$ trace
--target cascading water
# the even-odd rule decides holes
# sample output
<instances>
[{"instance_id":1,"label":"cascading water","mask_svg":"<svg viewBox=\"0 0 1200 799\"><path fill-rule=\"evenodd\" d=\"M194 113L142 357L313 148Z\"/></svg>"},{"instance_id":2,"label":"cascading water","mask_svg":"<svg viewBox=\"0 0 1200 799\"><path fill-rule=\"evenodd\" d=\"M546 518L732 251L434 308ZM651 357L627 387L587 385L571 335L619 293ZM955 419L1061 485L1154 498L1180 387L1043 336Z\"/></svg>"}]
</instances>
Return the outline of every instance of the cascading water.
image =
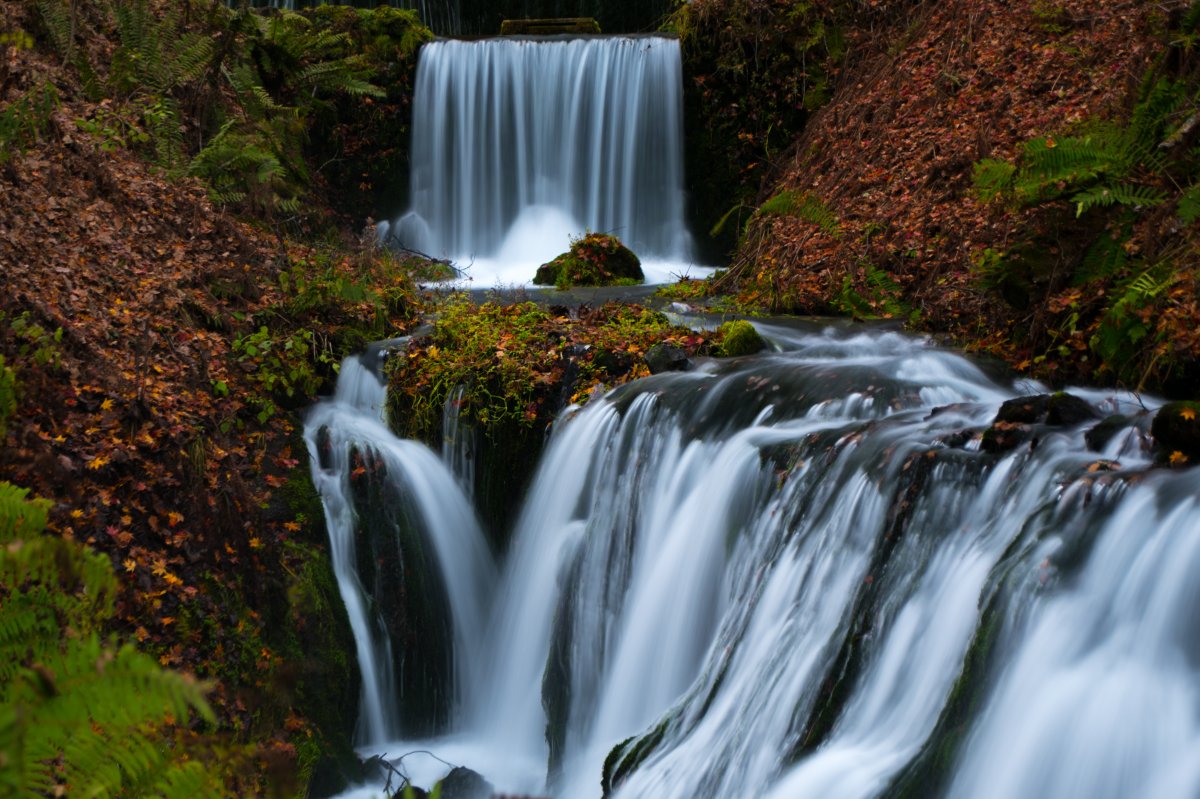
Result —
<instances>
[{"instance_id":1,"label":"cascading water","mask_svg":"<svg viewBox=\"0 0 1200 799\"><path fill-rule=\"evenodd\" d=\"M679 43L674 39L646 36L435 41L421 50L415 87L410 210L392 225L381 224L381 236L410 249L455 261L474 280L485 285L530 283L537 266L567 249L570 239L590 230L615 234L642 257L648 280L661 283L684 269L692 248L686 227L682 153L682 85Z\"/></svg>"},{"instance_id":2,"label":"cascading water","mask_svg":"<svg viewBox=\"0 0 1200 799\"><path fill-rule=\"evenodd\" d=\"M489 667L468 673L450 734L437 740L375 746L371 752L426 748L483 772L501 790L579 799L607 794L629 799L687 797L1197 797L1200 784L1200 474L1155 469L1144 454L1145 435L1133 421L1096 453L1084 444L1085 426L1040 428L1035 439L1001 455L982 451L979 435L1014 392L957 355L891 332L786 331L761 325L778 352L639 380L564 416L548 444L494 592L460 579L449 584L464 605L492 605L491 624L454 639ZM1132 397L1076 391L1102 412L1138 411Z\"/></svg>"},{"instance_id":3,"label":"cascading water","mask_svg":"<svg viewBox=\"0 0 1200 799\"><path fill-rule=\"evenodd\" d=\"M491 595L495 578L492 560L470 506L459 485L435 454L417 442L397 440L383 423L385 386L360 358L348 358L342 365L335 396L314 406L306 419L305 436L313 466L313 479L323 501L330 538L333 567L356 642L363 683L358 742L364 745L379 744L402 733L406 726L396 713L406 699L396 667L397 663L419 671L429 664L409 663L403 652L394 652L389 633L380 615L381 591L369 594L360 578L359 543L369 534L359 522L364 512L351 483L375 479L403 491L403 501L414 509L422 538L432 546L441 584L448 593L449 621L453 627L454 694L478 682L473 673L479 666L478 648L484 634L484 604ZM396 588L384 574L381 584L388 591ZM427 683L416 688L429 690Z\"/></svg>"}]
</instances>

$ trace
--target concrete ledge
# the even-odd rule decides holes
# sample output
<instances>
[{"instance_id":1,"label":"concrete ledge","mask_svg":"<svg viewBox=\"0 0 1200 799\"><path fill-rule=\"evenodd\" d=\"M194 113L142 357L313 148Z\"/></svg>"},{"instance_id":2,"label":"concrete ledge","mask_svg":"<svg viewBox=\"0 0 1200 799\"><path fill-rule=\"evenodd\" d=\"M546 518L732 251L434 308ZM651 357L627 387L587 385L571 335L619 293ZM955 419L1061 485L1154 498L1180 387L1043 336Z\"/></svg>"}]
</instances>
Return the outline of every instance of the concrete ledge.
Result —
<instances>
[{"instance_id":1,"label":"concrete ledge","mask_svg":"<svg viewBox=\"0 0 1200 799\"><path fill-rule=\"evenodd\" d=\"M533 36L563 34L601 34L600 26L594 18L563 18L559 19L507 19L501 23L500 36Z\"/></svg>"}]
</instances>

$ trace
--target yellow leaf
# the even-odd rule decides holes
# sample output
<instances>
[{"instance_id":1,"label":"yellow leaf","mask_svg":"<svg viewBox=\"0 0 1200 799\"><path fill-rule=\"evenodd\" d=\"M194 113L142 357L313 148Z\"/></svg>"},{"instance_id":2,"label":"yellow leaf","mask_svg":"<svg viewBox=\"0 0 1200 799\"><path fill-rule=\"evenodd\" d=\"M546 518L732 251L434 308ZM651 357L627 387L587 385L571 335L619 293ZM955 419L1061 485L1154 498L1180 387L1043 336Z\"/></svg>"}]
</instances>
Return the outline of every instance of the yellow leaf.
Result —
<instances>
[{"instance_id":1,"label":"yellow leaf","mask_svg":"<svg viewBox=\"0 0 1200 799\"><path fill-rule=\"evenodd\" d=\"M90 470L98 470L108 463L108 458L101 455L96 457L86 464L86 468Z\"/></svg>"},{"instance_id":2,"label":"yellow leaf","mask_svg":"<svg viewBox=\"0 0 1200 799\"><path fill-rule=\"evenodd\" d=\"M169 526L174 527L184 520L184 516L178 512L172 511L168 513L168 520Z\"/></svg>"},{"instance_id":3,"label":"yellow leaf","mask_svg":"<svg viewBox=\"0 0 1200 799\"><path fill-rule=\"evenodd\" d=\"M100 406L102 410L106 411L111 410L113 406L113 402L111 398L108 398L103 401Z\"/></svg>"},{"instance_id":4,"label":"yellow leaf","mask_svg":"<svg viewBox=\"0 0 1200 799\"><path fill-rule=\"evenodd\" d=\"M128 558L123 561L123 565L126 572L131 572L135 571L137 567L137 562L130 558Z\"/></svg>"},{"instance_id":5,"label":"yellow leaf","mask_svg":"<svg viewBox=\"0 0 1200 799\"><path fill-rule=\"evenodd\" d=\"M1185 407L1179 411L1179 416L1183 419L1190 421L1194 420L1196 417L1196 413L1191 407Z\"/></svg>"},{"instance_id":6,"label":"yellow leaf","mask_svg":"<svg viewBox=\"0 0 1200 799\"><path fill-rule=\"evenodd\" d=\"M1188 462L1188 457L1177 449L1176 451L1172 451L1169 457L1169 463L1172 465L1181 465Z\"/></svg>"},{"instance_id":7,"label":"yellow leaf","mask_svg":"<svg viewBox=\"0 0 1200 799\"><path fill-rule=\"evenodd\" d=\"M262 548L263 544L260 538L256 537L252 537L249 541L250 548L257 550Z\"/></svg>"}]
</instances>

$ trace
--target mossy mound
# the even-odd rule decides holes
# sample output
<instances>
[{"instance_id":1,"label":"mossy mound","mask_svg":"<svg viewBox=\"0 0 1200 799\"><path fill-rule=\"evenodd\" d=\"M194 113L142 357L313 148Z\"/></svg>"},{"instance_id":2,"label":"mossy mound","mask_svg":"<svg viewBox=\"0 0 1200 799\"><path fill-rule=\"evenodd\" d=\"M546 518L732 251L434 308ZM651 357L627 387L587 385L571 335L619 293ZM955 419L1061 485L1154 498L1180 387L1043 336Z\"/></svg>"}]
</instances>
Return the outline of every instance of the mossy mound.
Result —
<instances>
[{"instance_id":1,"label":"mossy mound","mask_svg":"<svg viewBox=\"0 0 1200 799\"><path fill-rule=\"evenodd\" d=\"M1189 465L1200 462L1200 402L1190 401L1179 401L1166 404L1157 413L1152 422L1151 433L1155 441L1159 455L1170 464L1177 466Z\"/></svg>"},{"instance_id":2,"label":"mossy mound","mask_svg":"<svg viewBox=\"0 0 1200 799\"><path fill-rule=\"evenodd\" d=\"M539 267L533 281L534 285L553 285L560 288L575 286L602 286L639 284L645 281L639 257L613 236L600 233L590 233L581 238L573 240L569 250Z\"/></svg>"},{"instance_id":3,"label":"mossy mound","mask_svg":"<svg viewBox=\"0 0 1200 799\"><path fill-rule=\"evenodd\" d=\"M743 320L734 320L723 323L717 330L720 342L715 353L721 357L733 357L757 353L766 347L766 342L750 322Z\"/></svg>"}]
</instances>

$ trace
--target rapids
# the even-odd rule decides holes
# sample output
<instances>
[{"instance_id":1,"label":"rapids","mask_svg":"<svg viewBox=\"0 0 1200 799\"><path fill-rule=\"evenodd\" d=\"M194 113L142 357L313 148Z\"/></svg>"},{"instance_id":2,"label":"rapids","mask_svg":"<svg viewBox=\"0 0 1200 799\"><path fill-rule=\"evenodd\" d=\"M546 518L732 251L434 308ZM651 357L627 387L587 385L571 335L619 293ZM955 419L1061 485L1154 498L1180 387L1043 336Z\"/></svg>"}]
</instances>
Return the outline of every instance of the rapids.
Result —
<instances>
[{"instance_id":1,"label":"rapids","mask_svg":"<svg viewBox=\"0 0 1200 799\"><path fill-rule=\"evenodd\" d=\"M364 675L362 751L395 757L420 748L479 771L501 791L575 799L727 797L1200 797L1200 472L1155 468L1148 457L1144 401L1122 393L1075 390L1102 415L1121 412L1133 420L1097 452L1083 438L1091 424L1038 429L1036 439L1002 455L981 451L980 436L1005 400L1046 389L997 379L963 356L895 332L845 327L789 328L758 324L775 351L639 380L565 413L555 425L520 514L509 550L492 562L463 488L464 449L450 446L442 459L422 445L394 439L380 420L381 386L353 359L344 366L336 397L315 407L307 421L310 447L342 454L314 458L314 475L326 503L339 581L354 623ZM396 662L369 611L374 603L351 567L358 509L347 489L350 449L380 451L438 554L453 635L454 690L437 734L404 737L388 663ZM417 784L431 784L447 766L414 754L401 763ZM370 797L377 785L348 794Z\"/></svg>"}]
</instances>

